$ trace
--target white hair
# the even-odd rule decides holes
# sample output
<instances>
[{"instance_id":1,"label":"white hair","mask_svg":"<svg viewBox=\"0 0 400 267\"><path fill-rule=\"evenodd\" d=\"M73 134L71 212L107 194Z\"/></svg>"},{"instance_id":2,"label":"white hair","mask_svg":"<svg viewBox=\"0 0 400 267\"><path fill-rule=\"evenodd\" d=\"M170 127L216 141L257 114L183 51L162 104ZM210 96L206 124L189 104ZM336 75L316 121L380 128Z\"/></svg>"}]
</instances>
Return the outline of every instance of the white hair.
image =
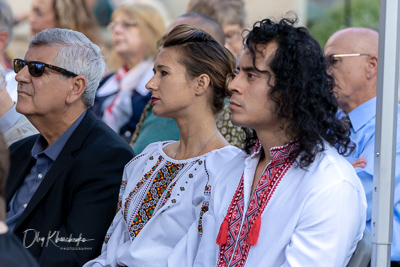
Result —
<instances>
[{"instance_id":1,"label":"white hair","mask_svg":"<svg viewBox=\"0 0 400 267\"><path fill-rule=\"evenodd\" d=\"M67 29L52 28L44 30L29 38L29 48L42 45L57 46L61 47L54 61L57 66L64 68L78 75L81 75L85 77L87 81L87 85L82 96L82 101L88 108L92 106L94 102L96 91L100 81L104 74L105 68L105 63L99 47L93 43L83 34L79 32Z\"/></svg>"}]
</instances>

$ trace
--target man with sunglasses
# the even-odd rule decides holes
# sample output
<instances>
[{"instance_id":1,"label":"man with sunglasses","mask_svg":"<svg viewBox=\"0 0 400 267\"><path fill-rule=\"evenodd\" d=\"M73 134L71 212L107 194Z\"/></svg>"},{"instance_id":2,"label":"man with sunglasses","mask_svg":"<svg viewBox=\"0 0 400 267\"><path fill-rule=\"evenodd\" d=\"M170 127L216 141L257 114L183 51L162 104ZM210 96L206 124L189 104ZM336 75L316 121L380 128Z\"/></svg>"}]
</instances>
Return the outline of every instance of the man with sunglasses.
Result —
<instances>
[{"instance_id":1,"label":"man with sunglasses","mask_svg":"<svg viewBox=\"0 0 400 267\"><path fill-rule=\"evenodd\" d=\"M7 225L21 240L23 244L38 261L41 266L80 266L100 253L102 241L114 215L124 166L134 155L129 146L113 131L88 110L93 104L96 90L105 68L100 49L81 33L64 29L47 29L30 38L29 48L24 59L14 59L13 64L18 84L18 97L16 111L25 115L38 130L40 134L20 140L10 147L11 166L6 187Z\"/></svg>"},{"instance_id":2,"label":"man with sunglasses","mask_svg":"<svg viewBox=\"0 0 400 267\"><path fill-rule=\"evenodd\" d=\"M356 148L351 155L347 157L348 161L352 162L361 181L365 189L368 205L366 223L366 228L371 231L372 190L373 184L374 162L375 134L376 100L377 84L378 62L378 50L379 36L377 32L373 30L364 28L348 28L334 33L329 39L325 47L325 54L329 63L329 72L334 76L336 85L334 89L338 97L338 101L340 110L338 116L344 118L348 123L350 127L351 139L356 144ZM400 260L400 135L398 129L397 136L395 181L394 209L393 228L393 241L391 247L391 256L392 266L399 266ZM397 128L399 129L400 121L398 120ZM400 113L398 108L398 117L399 119Z\"/></svg>"}]
</instances>

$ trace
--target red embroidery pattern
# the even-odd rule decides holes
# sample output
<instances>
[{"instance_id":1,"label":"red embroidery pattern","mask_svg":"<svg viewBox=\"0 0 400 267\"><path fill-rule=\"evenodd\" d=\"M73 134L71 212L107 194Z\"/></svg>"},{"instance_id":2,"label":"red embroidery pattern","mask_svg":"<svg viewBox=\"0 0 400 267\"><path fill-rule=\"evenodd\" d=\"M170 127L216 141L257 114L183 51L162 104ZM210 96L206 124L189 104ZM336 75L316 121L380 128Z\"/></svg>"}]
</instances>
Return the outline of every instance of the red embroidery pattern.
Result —
<instances>
[{"instance_id":1,"label":"red embroidery pattern","mask_svg":"<svg viewBox=\"0 0 400 267\"><path fill-rule=\"evenodd\" d=\"M211 193L211 185L206 184L208 185L205 186L204 195L206 199L203 201L200 213L198 224L198 231L200 236L202 236L203 230L203 217L205 213L209 210L209 197Z\"/></svg>"},{"instance_id":2,"label":"red embroidery pattern","mask_svg":"<svg viewBox=\"0 0 400 267\"><path fill-rule=\"evenodd\" d=\"M121 211L122 205L122 196L125 190L127 183L127 181L123 179L121 183L119 196L117 206L116 213L118 213L120 209ZM146 154L141 154L135 157L129 162L125 165L127 166L144 156Z\"/></svg>"},{"instance_id":3,"label":"red embroidery pattern","mask_svg":"<svg viewBox=\"0 0 400 267\"><path fill-rule=\"evenodd\" d=\"M139 181L135 187L130 193L126 199L124 207L124 212L123 212L125 220L128 222L127 213L128 213L129 205L131 201L133 196L142 185L143 185L144 181L146 181L157 168L159 165L162 159L162 156L159 156L158 160L154 166L153 166L149 172L145 174L143 178Z\"/></svg>"},{"instance_id":4,"label":"red embroidery pattern","mask_svg":"<svg viewBox=\"0 0 400 267\"><path fill-rule=\"evenodd\" d=\"M166 195L162 205L164 205L168 200L171 196L172 191L175 186L177 182L176 180L170 187L168 191L167 193L166 191Z\"/></svg>"},{"instance_id":5,"label":"red embroidery pattern","mask_svg":"<svg viewBox=\"0 0 400 267\"><path fill-rule=\"evenodd\" d=\"M186 164L178 164L167 162L164 167L159 170L156 175L152 183L150 188L147 192L145 197L142 202L137 213L135 214L130 214L134 216L134 217L129 227L130 237L131 235L132 240L138 235L148 221L150 220L157 205L162 196L172 181L183 167ZM152 172L154 171L154 166L151 171L145 175L144 179L141 180L129 196L130 197L132 196L148 177L150 177ZM126 210L129 206L131 201L127 199L125 205ZM123 217L127 218L128 214L125 212ZM175 183L169 188L171 188L177 183ZM155 167L159 165L157 163ZM127 222L129 221L125 219Z\"/></svg>"},{"instance_id":6,"label":"red embroidery pattern","mask_svg":"<svg viewBox=\"0 0 400 267\"><path fill-rule=\"evenodd\" d=\"M122 180L120 188L120 191L117 205L116 214L122 209L122 196L125 190L127 183L127 181L126 180ZM105 244L107 244L112 233L113 232L109 230L113 228L114 220L114 218L106 234L105 238L103 242ZM127 163L126 166L127 166L144 156L146 155L144 154L140 154Z\"/></svg>"},{"instance_id":7,"label":"red embroidery pattern","mask_svg":"<svg viewBox=\"0 0 400 267\"><path fill-rule=\"evenodd\" d=\"M216 266L244 266L246 262L251 245L248 244L247 239L254 223L260 217L279 183L287 171L292 165L295 160L289 161L287 156L298 146L294 142L285 146L271 149L271 161L259 181L251 197L249 205L246 214L243 214L244 210L244 180L243 173L240 182L229 207L226 217L229 223L228 234L226 244L220 246L218 261ZM261 150L261 146L258 141L253 152ZM242 217L245 216L243 226L242 224Z\"/></svg>"}]
</instances>

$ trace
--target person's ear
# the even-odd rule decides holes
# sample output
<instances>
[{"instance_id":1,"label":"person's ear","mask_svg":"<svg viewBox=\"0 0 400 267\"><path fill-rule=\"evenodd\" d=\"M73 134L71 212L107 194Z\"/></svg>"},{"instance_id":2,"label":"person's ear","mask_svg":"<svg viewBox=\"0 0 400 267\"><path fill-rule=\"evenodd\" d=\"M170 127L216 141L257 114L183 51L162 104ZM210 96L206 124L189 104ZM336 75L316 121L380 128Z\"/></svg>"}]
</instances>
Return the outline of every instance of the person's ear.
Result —
<instances>
[{"instance_id":1,"label":"person's ear","mask_svg":"<svg viewBox=\"0 0 400 267\"><path fill-rule=\"evenodd\" d=\"M367 63L367 79L370 79L376 76L378 71L378 59L376 55L371 55L368 60Z\"/></svg>"},{"instance_id":2,"label":"person's ear","mask_svg":"<svg viewBox=\"0 0 400 267\"><path fill-rule=\"evenodd\" d=\"M196 91L196 95L200 95L204 94L207 90L207 89L210 84L210 77L206 74L202 74L196 78L197 82Z\"/></svg>"},{"instance_id":3,"label":"person's ear","mask_svg":"<svg viewBox=\"0 0 400 267\"><path fill-rule=\"evenodd\" d=\"M67 98L66 100L67 104L71 104L80 99L86 87L87 83L85 76L79 75L73 78L72 79L72 83L71 81L70 87Z\"/></svg>"}]
</instances>

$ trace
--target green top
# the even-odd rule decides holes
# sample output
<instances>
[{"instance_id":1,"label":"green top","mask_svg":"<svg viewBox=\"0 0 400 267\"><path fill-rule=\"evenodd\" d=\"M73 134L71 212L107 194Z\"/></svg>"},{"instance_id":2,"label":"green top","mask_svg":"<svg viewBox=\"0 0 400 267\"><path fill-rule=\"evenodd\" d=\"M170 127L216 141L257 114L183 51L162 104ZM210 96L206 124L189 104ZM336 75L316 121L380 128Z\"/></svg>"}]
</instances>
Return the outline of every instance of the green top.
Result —
<instances>
[{"instance_id":1,"label":"green top","mask_svg":"<svg viewBox=\"0 0 400 267\"><path fill-rule=\"evenodd\" d=\"M179 140L179 129L176 123L173 119L168 118L156 117L152 112L152 106L149 100L143 111L140 119L137 125L130 144L136 155L140 154L149 144L158 141ZM216 121L217 127L221 133L230 144L240 148L240 134L244 133L240 127L234 126L230 120L231 114L229 108L228 99L226 99L224 109L216 117Z\"/></svg>"}]
</instances>

